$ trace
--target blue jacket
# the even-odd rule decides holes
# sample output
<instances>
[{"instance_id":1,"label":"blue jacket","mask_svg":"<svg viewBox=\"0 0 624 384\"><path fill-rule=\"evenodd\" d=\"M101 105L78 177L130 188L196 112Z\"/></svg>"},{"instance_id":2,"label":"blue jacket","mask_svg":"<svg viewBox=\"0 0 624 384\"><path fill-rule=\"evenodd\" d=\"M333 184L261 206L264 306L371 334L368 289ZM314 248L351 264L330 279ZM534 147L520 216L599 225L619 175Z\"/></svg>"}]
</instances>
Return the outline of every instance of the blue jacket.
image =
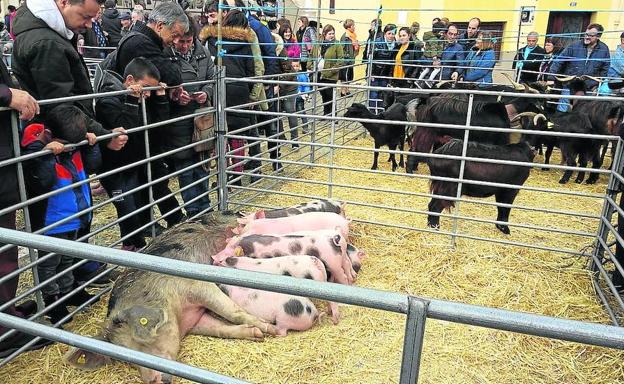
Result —
<instances>
[{"instance_id":1,"label":"blue jacket","mask_svg":"<svg viewBox=\"0 0 624 384\"><path fill-rule=\"evenodd\" d=\"M298 88L298 93L310 92L312 90L311 86L307 85L308 82L309 84L309 78L307 74L303 73L299 73L297 76L297 82L299 83Z\"/></svg>"},{"instance_id":2,"label":"blue jacket","mask_svg":"<svg viewBox=\"0 0 624 384\"><path fill-rule=\"evenodd\" d=\"M263 61L265 68L265 75L274 75L280 73L277 62L276 45L268 27L261 23L255 16L248 14L249 27L256 33L260 47Z\"/></svg>"},{"instance_id":3,"label":"blue jacket","mask_svg":"<svg viewBox=\"0 0 624 384\"><path fill-rule=\"evenodd\" d=\"M572 76L589 75L599 77L603 77L607 75L610 64L610 56L609 49L603 42L599 41L589 57L587 54L587 48L581 40L571 44L562 51L550 68L550 72L560 74L558 75ZM585 84L588 89L592 88L598 84L592 80L586 80ZM554 76L551 76L551 80L555 80Z\"/></svg>"},{"instance_id":4,"label":"blue jacket","mask_svg":"<svg viewBox=\"0 0 624 384\"><path fill-rule=\"evenodd\" d=\"M75 150L64 152L56 156L51 154L38 157L29 161L25 167L25 171L30 194L29 198L58 189L79 181L86 180L89 173L94 173L101 163L101 157L98 145L91 146L87 145ZM39 229L66 218L90 207L91 199L89 182L79 186L54 195L30 210L33 221L33 229ZM24 149L24 153L31 153L41 151L46 144L39 139L42 135L44 128L42 124L31 124L25 128L21 144ZM72 232L88 226L92 216L91 211L45 232L44 235Z\"/></svg>"},{"instance_id":5,"label":"blue jacket","mask_svg":"<svg viewBox=\"0 0 624 384\"><path fill-rule=\"evenodd\" d=\"M475 67L473 68L466 68L463 72L463 77L465 81L487 83L493 83L492 74L492 70L496 63L496 59L494 51L491 49L481 51L471 50L466 59L462 65L469 67Z\"/></svg>"},{"instance_id":6,"label":"blue jacket","mask_svg":"<svg viewBox=\"0 0 624 384\"><path fill-rule=\"evenodd\" d=\"M442 80L450 80L452 73L456 71L461 74L463 70L455 68L461 65L465 58L464 49L462 45L458 43L448 44L443 51L441 57L441 64L443 67L442 74L441 76Z\"/></svg>"}]
</instances>

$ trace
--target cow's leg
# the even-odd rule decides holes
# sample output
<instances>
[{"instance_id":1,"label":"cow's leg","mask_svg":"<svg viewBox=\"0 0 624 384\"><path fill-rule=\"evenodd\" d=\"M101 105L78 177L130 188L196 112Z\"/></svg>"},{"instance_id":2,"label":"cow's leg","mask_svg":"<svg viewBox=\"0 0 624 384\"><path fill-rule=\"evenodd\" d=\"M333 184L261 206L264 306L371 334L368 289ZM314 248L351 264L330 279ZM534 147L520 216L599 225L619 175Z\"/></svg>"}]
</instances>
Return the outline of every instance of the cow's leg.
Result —
<instances>
[{"instance_id":1,"label":"cow's leg","mask_svg":"<svg viewBox=\"0 0 624 384\"><path fill-rule=\"evenodd\" d=\"M562 146L562 155L565 159L566 160L566 164L569 166L575 167L576 165L576 155L572 153L568 153L567 150L566 146ZM565 170L563 175L561 179L559 181L560 184L566 184L569 180L571 176L573 171L571 170Z\"/></svg>"},{"instance_id":2,"label":"cow's leg","mask_svg":"<svg viewBox=\"0 0 624 384\"><path fill-rule=\"evenodd\" d=\"M455 197L457 192L457 184L453 183L437 181L433 181L431 190L433 195ZM444 200L433 196L428 206L429 213L441 213L444 208L452 207L453 202L449 200ZM440 224L440 216L429 214L427 226L434 228L439 228Z\"/></svg>"},{"instance_id":3,"label":"cow's leg","mask_svg":"<svg viewBox=\"0 0 624 384\"><path fill-rule=\"evenodd\" d=\"M609 141L607 140L602 143L600 154L600 159L601 163L604 163L604 160L606 156L606 154L608 150L609 145Z\"/></svg>"},{"instance_id":4,"label":"cow's leg","mask_svg":"<svg viewBox=\"0 0 624 384\"><path fill-rule=\"evenodd\" d=\"M535 150L539 152L538 153L539 155L543 155L543 148L542 143L535 145Z\"/></svg>"},{"instance_id":5,"label":"cow's leg","mask_svg":"<svg viewBox=\"0 0 624 384\"><path fill-rule=\"evenodd\" d=\"M393 172L396 171L397 167L397 163L395 158L395 154L393 153L391 154L392 166L392 170ZM397 150L397 148L396 144L394 144L388 147L392 150Z\"/></svg>"},{"instance_id":6,"label":"cow's leg","mask_svg":"<svg viewBox=\"0 0 624 384\"><path fill-rule=\"evenodd\" d=\"M513 204L515 198L520 191L516 189L502 189L495 194L495 198L497 203L509 204ZM504 222L508 222L510 213L511 207L504 207L500 206L496 208L498 212L497 221ZM508 226L504 224L496 224L496 228L505 234L511 234Z\"/></svg>"},{"instance_id":7,"label":"cow's leg","mask_svg":"<svg viewBox=\"0 0 624 384\"><path fill-rule=\"evenodd\" d=\"M579 167L584 168L588 167L587 166L588 160L588 154L584 152L579 155ZM575 181L578 184L582 183L585 178L585 171L579 171Z\"/></svg>"},{"instance_id":8,"label":"cow's leg","mask_svg":"<svg viewBox=\"0 0 624 384\"><path fill-rule=\"evenodd\" d=\"M594 150L592 156L592 168L597 170L601 168L602 164L602 159L599 155L598 150ZM598 180L600 175L599 173L591 172L586 182L588 184L595 184Z\"/></svg>"},{"instance_id":9,"label":"cow's leg","mask_svg":"<svg viewBox=\"0 0 624 384\"><path fill-rule=\"evenodd\" d=\"M544 164L549 164L550 160L554 147L554 145L550 144L548 144L546 149L544 161ZM549 170L549 168L543 168L543 170Z\"/></svg>"},{"instance_id":10,"label":"cow's leg","mask_svg":"<svg viewBox=\"0 0 624 384\"><path fill-rule=\"evenodd\" d=\"M378 160L379 152L375 151L374 154L374 160L371 169L373 170L377 170L378 168ZM374 145L375 149L379 149L380 147L380 146L376 141Z\"/></svg>"},{"instance_id":11,"label":"cow's leg","mask_svg":"<svg viewBox=\"0 0 624 384\"><path fill-rule=\"evenodd\" d=\"M402 135L401 140L399 146L400 151L403 152L404 150L405 137L403 136ZM403 168L404 166L404 157L402 152L400 155L399 165L398 163L399 167Z\"/></svg>"}]
</instances>

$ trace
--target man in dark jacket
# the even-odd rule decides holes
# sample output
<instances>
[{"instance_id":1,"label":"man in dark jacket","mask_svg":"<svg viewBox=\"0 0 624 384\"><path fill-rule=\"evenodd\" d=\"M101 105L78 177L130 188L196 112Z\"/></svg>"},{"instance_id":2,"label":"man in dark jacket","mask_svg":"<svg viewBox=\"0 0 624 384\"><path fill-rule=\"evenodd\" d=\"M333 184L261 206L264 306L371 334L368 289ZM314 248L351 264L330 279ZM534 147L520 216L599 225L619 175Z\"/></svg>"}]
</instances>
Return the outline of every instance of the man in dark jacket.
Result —
<instances>
[{"instance_id":1,"label":"man in dark jacket","mask_svg":"<svg viewBox=\"0 0 624 384\"><path fill-rule=\"evenodd\" d=\"M466 30L460 37L458 41L463 47L464 55L467 56L468 52L474 47L477 38L480 31L480 25L481 21L479 17L474 17L468 21L468 25Z\"/></svg>"},{"instance_id":2,"label":"man in dark jacket","mask_svg":"<svg viewBox=\"0 0 624 384\"><path fill-rule=\"evenodd\" d=\"M537 44L539 36L537 32L532 31L527 36L527 45L519 49L514 59L513 68L520 72L519 81L521 83L537 82L537 77L539 74L539 69L545 54L545 50Z\"/></svg>"},{"instance_id":3,"label":"man in dark jacket","mask_svg":"<svg viewBox=\"0 0 624 384\"><path fill-rule=\"evenodd\" d=\"M20 8L14 22L13 30L16 36L12 57L12 69L23 89L39 100L89 94L93 93L87 68L76 47L77 35L91 27L93 18L99 13L101 0L58 0L54 2L30 2ZM93 103L91 99L87 99L70 103L81 109L88 119L88 131L98 136L111 133L94 120ZM97 271L95 262L91 262L75 271L76 282L83 281ZM111 149L118 150L124 146L128 137L122 134L108 141L106 145ZM48 112L59 104L52 104L41 108L41 115L38 121L44 121ZM125 132L123 128L116 128L112 131Z\"/></svg>"},{"instance_id":4,"label":"man in dark jacket","mask_svg":"<svg viewBox=\"0 0 624 384\"><path fill-rule=\"evenodd\" d=\"M122 73L129 62L138 57L144 57L153 63L158 69L161 77L161 81L169 86L176 86L182 83L181 71L163 52L163 48L172 46L174 39L183 35L189 28L188 18L178 4L172 2L160 3L160 4L149 13L147 23L135 23L131 31L138 32L127 38L118 49L116 63L115 72Z\"/></svg>"},{"instance_id":5,"label":"man in dark jacket","mask_svg":"<svg viewBox=\"0 0 624 384\"><path fill-rule=\"evenodd\" d=\"M25 120L32 119L39 111L39 107L35 99L26 92L15 88L14 84L4 63L0 60L0 106L13 108L20 111L20 117ZM19 202L17 174L15 165L0 167L0 211ZM0 112L0 161L14 157L13 128L11 122L11 111ZM33 336L18 332L4 341L0 343L0 358L5 357L32 340ZM18 254L17 247L12 247L7 250L0 251L0 278L13 272L18 268ZM0 306L15 298L19 279L16 277L0 285ZM10 306L4 312L11 315L26 318L36 311L36 305L32 300L25 305L17 306ZM11 212L0 217L0 228L15 229L15 212ZM34 344L29 350L40 348L49 343L47 341ZM0 336L9 330L0 325ZM0 249L6 245L0 243Z\"/></svg>"},{"instance_id":6,"label":"man in dark jacket","mask_svg":"<svg viewBox=\"0 0 624 384\"><path fill-rule=\"evenodd\" d=\"M458 34L458 28L452 24L448 26L446 34L447 42L441 56L440 60L443 67L441 77L442 80L451 80L453 73L462 74L462 68L460 68L465 57L463 50L463 46L457 42Z\"/></svg>"},{"instance_id":7,"label":"man in dark jacket","mask_svg":"<svg viewBox=\"0 0 624 384\"><path fill-rule=\"evenodd\" d=\"M76 48L77 33L83 32L90 27L99 10L99 0L76 0L73 4L64 0L60 0L54 4L33 2L21 7L14 22L14 31L16 38L12 55L12 69L22 88L39 100L89 94L93 93L87 68ZM89 118L88 131L99 135L111 133L95 121L91 99L74 102ZM121 135L107 143L111 149L121 149L127 140L127 136ZM42 107L42 119L45 118L45 113L56 105Z\"/></svg>"},{"instance_id":8,"label":"man in dark jacket","mask_svg":"<svg viewBox=\"0 0 624 384\"><path fill-rule=\"evenodd\" d=\"M552 65L551 72L561 75L570 76L578 76L587 75L597 77L606 77L610 64L610 54L608 46L599 40L604 29L600 24L590 24L586 30L583 40L571 44L563 50ZM587 90L591 89L597 85L596 80L586 79L585 84ZM554 76L551 76L551 80L555 80Z\"/></svg>"},{"instance_id":9,"label":"man in dark jacket","mask_svg":"<svg viewBox=\"0 0 624 384\"><path fill-rule=\"evenodd\" d=\"M104 4L104 11L102 17L102 24L103 30L108 33L108 39L110 46L115 47L117 46L121 38L121 28L122 28L119 11L116 8L116 4L115 0L106 0Z\"/></svg>"},{"instance_id":10,"label":"man in dark jacket","mask_svg":"<svg viewBox=\"0 0 624 384\"><path fill-rule=\"evenodd\" d=\"M163 52L164 48L172 46L175 39L185 34L189 28L189 21L187 16L177 3L168 2L161 3L150 12L147 23L135 23L131 31L120 43L117 53L114 73L124 73L126 67L134 58L143 57L155 65L159 72L161 82L171 86L177 86L182 84L182 76L180 68ZM157 204L162 214L173 212L164 218L169 226L174 225L185 219L174 196L170 196ZM168 139L160 130L159 134L150 134L150 143L151 155L159 154L164 152L164 146ZM152 178L157 179L166 176L169 172L164 159L151 161ZM180 87L170 91L169 95L172 100L181 104L187 104L191 101L190 94ZM154 199L160 199L172 194L168 184L168 180L153 185ZM151 112L158 109L154 104L154 100L149 100L147 104ZM150 113L153 122L164 120L162 116L156 119L154 114Z\"/></svg>"}]
</instances>

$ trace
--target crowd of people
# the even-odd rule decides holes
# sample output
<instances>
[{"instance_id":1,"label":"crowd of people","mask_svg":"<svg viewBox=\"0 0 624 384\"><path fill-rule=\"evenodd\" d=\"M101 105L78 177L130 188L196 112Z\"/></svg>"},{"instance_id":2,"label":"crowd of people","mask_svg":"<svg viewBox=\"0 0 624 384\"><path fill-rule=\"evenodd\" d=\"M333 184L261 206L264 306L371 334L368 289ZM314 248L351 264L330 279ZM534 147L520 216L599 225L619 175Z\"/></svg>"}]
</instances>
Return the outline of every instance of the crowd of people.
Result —
<instances>
[{"instance_id":1,"label":"crowd of people","mask_svg":"<svg viewBox=\"0 0 624 384\"><path fill-rule=\"evenodd\" d=\"M32 231L69 240L88 241L92 219L92 193L86 181L89 174L99 173L101 185L117 209L123 250L137 251L146 245L146 238L165 229L158 224L150 225L148 181L161 179L152 186L153 197L168 227L210 209L207 153L194 149L195 120L187 118L151 129L147 146L144 131L126 132L130 129L184 116L213 105L215 62L219 57L229 79L226 90L227 107L250 105L255 110L290 113L286 122L269 115L228 111L226 118L228 132L246 136L248 140L228 139L234 156L261 156L259 136L284 139L288 132L293 150L299 148L299 118L304 135L309 132L305 103L313 97L310 81L331 85L320 89L324 115L333 114L334 96L350 97L349 85L354 79L353 66L361 55L368 64L372 86L421 87L441 79L489 84L493 82L492 72L496 63L495 38L491 31L481 30L479 18L469 19L465 32L445 18L434 18L431 28L419 38L420 24L401 27L372 20L366 42L358 38L354 19L343 20L342 25L320 24L301 15L294 26L284 18L265 23L259 11L238 0L226 0L227 6L219 12L219 1L208 1L200 18L189 15L175 2L164 2L148 12L144 4L135 5L131 12L119 12L114 0L43 0L10 7L0 39L10 50L10 64L16 85L4 62L0 64L0 105L10 107L20 112L20 142L13 142L10 111L0 112L0 161L15 157L14 146L21 146L23 154L50 151L23 163L28 198L59 190L51 197L32 203L29 212ZM564 48L558 38L546 38L543 50L538 44L539 34L531 33L513 61L521 82L554 81L552 74L622 77L624 69L624 33L612 61L605 43L599 42L603 27L595 23L588 27L583 40ZM41 288L53 324L70 315L67 306L78 305L94 297L83 288L68 298L64 298L71 290L86 282L110 284L111 275L95 280L107 266L90 260ZM20 202L15 165L0 167L0 210ZM46 281L76 263L74 258L39 252L38 280ZM261 161L232 158L232 184L241 185L240 171L249 170L253 181L260 173ZM3 247L0 256L0 276L17 270L17 247ZM124 90L128 93L39 106L39 100ZM17 333L0 343L0 357L6 356L33 338ZM17 277L0 285L0 304L16 297ZM274 172L281 170L280 146L268 140L267 149ZM26 318L37 309L33 301L10 307L7 313ZM268 75L278 76L290 84L252 83L241 79ZM168 181L173 172L177 176L184 207L171 194ZM15 229L17 215L13 212L0 216L0 226ZM100 79L92 84L87 58L102 68ZM378 92L370 91L370 107L379 108ZM596 87L595 80L585 79L585 88ZM147 167L146 157L167 154L151 160ZM30 348L45 346L44 339ZM88 145L69 146L87 140ZM80 187L66 188L77 181ZM0 336L8 330L0 326ZM148 92L145 87L159 88Z\"/></svg>"}]
</instances>

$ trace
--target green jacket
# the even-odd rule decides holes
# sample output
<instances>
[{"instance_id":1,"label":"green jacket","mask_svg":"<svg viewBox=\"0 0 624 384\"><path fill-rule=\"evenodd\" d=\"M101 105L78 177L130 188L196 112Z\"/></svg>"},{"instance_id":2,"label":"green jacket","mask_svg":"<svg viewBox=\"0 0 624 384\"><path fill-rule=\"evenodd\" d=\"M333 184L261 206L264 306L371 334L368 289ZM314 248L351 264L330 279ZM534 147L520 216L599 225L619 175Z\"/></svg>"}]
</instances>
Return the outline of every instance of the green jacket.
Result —
<instances>
[{"instance_id":1,"label":"green jacket","mask_svg":"<svg viewBox=\"0 0 624 384\"><path fill-rule=\"evenodd\" d=\"M444 48L444 40L440 39L439 36L430 31L424 33L423 37L424 47L424 51L423 55L427 58L440 57Z\"/></svg>"},{"instance_id":2,"label":"green jacket","mask_svg":"<svg viewBox=\"0 0 624 384\"><path fill-rule=\"evenodd\" d=\"M339 79L339 71L338 67L345 65L344 57L345 57L342 45L335 43L328 47L323 56L324 61L324 65L323 70L321 74L321 79L325 79L329 80L338 81Z\"/></svg>"}]
</instances>

